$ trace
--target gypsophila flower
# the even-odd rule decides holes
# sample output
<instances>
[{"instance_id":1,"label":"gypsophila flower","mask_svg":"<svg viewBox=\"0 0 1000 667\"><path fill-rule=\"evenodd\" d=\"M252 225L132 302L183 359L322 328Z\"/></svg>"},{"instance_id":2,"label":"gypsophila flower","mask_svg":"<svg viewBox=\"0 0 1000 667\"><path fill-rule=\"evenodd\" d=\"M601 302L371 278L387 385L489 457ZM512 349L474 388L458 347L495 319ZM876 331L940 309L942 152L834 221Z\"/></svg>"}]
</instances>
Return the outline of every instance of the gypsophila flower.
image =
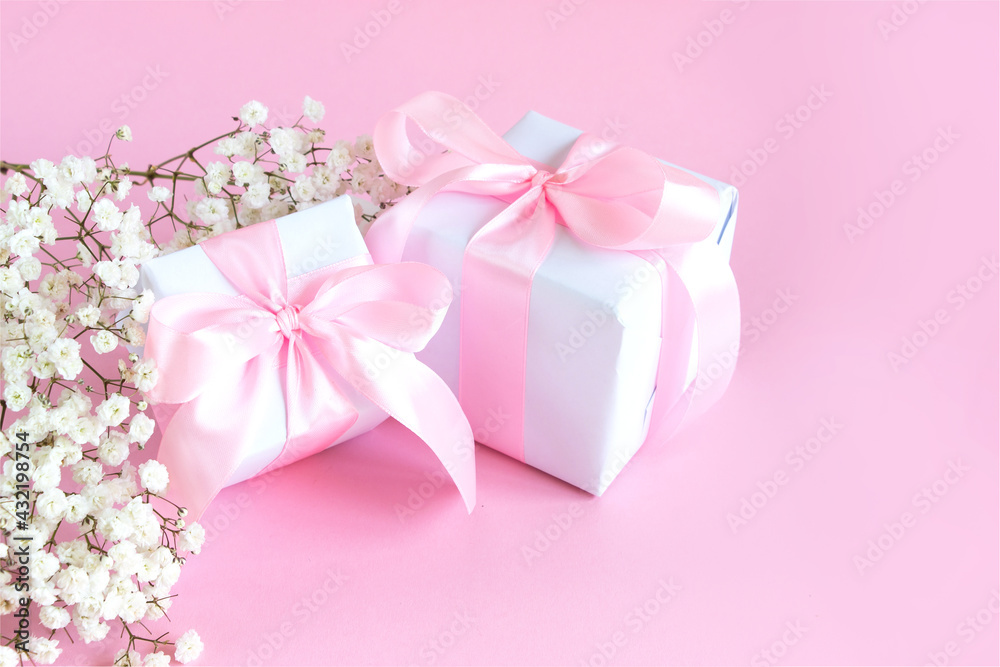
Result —
<instances>
[{"instance_id":1,"label":"gypsophila flower","mask_svg":"<svg viewBox=\"0 0 1000 667\"><path fill-rule=\"evenodd\" d=\"M187 664L198 658L202 653L204 646L197 632L192 629L185 632L178 638L175 644L175 659L182 664Z\"/></svg>"},{"instance_id":2,"label":"gypsophila flower","mask_svg":"<svg viewBox=\"0 0 1000 667\"><path fill-rule=\"evenodd\" d=\"M169 475L165 466L161 463L155 460L151 460L141 464L138 469L141 486L151 493L158 494L166 490L169 482Z\"/></svg>"},{"instance_id":3,"label":"gypsophila flower","mask_svg":"<svg viewBox=\"0 0 1000 667\"><path fill-rule=\"evenodd\" d=\"M100 354L105 354L114 350L118 344L118 338L110 331L106 330L102 330L90 337L93 348Z\"/></svg>"},{"instance_id":4,"label":"gypsophila flower","mask_svg":"<svg viewBox=\"0 0 1000 667\"><path fill-rule=\"evenodd\" d=\"M169 189L163 186L154 186L147 192L147 196L150 201L157 202L165 202L171 197L171 193Z\"/></svg>"},{"instance_id":5,"label":"gypsophila flower","mask_svg":"<svg viewBox=\"0 0 1000 667\"><path fill-rule=\"evenodd\" d=\"M99 405L95 413L104 425L111 426L118 426L128 417L130 404L127 398L118 393L112 394Z\"/></svg>"},{"instance_id":6,"label":"gypsophila flower","mask_svg":"<svg viewBox=\"0 0 1000 667\"><path fill-rule=\"evenodd\" d=\"M130 142L132 139L132 131L128 125L122 125L116 132L116 137L121 140Z\"/></svg>"},{"instance_id":7,"label":"gypsophila flower","mask_svg":"<svg viewBox=\"0 0 1000 667\"><path fill-rule=\"evenodd\" d=\"M168 654L159 651L147 654L143 660L142 667L168 667L170 663L170 658Z\"/></svg>"},{"instance_id":8,"label":"gypsophila flower","mask_svg":"<svg viewBox=\"0 0 1000 667\"><path fill-rule=\"evenodd\" d=\"M325 114L325 108L323 104L307 95L304 99L302 108L304 116L314 123L320 122L323 118Z\"/></svg>"},{"instance_id":9,"label":"gypsophila flower","mask_svg":"<svg viewBox=\"0 0 1000 667\"><path fill-rule=\"evenodd\" d=\"M268 108L256 100L252 100L244 105L240 111L240 119L245 123L251 127L261 125L266 121L268 113Z\"/></svg>"},{"instance_id":10,"label":"gypsophila flower","mask_svg":"<svg viewBox=\"0 0 1000 667\"><path fill-rule=\"evenodd\" d=\"M28 191L27 181L24 175L20 172L16 172L7 178L4 184L4 193L10 196L19 196Z\"/></svg>"},{"instance_id":11,"label":"gypsophila flower","mask_svg":"<svg viewBox=\"0 0 1000 667\"><path fill-rule=\"evenodd\" d=\"M33 636L28 641L28 650L32 655L32 659L38 664L45 665L49 665L54 663L61 653L63 649L58 648L58 642L52 639L37 636Z\"/></svg>"},{"instance_id":12,"label":"gypsophila flower","mask_svg":"<svg viewBox=\"0 0 1000 667\"><path fill-rule=\"evenodd\" d=\"M366 159L373 159L375 156L372 136L365 134L358 137L355 143L355 152L357 156Z\"/></svg>"},{"instance_id":13,"label":"gypsophila flower","mask_svg":"<svg viewBox=\"0 0 1000 667\"><path fill-rule=\"evenodd\" d=\"M92 206L91 214L97 226L100 231L112 231L118 228L122 222L123 214L110 198L105 197Z\"/></svg>"},{"instance_id":14,"label":"gypsophila flower","mask_svg":"<svg viewBox=\"0 0 1000 667\"><path fill-rule=\"evenodd\" d=\"M55 630L60 629L68 625L71 619L68 611L64 608L49 605L42 608L39 613L39 619L44 627Z\"/></svg>"},{"instance_id":15,"label":"gypsophila flower","mask_svg":"<svg viewBox=\"0 0 1000 667\"><path fill-rule=\"evenodd\" d=\"M138 443L141 446L147 442L151 436L154 430L154 421L144 414L140 412L131 419L128 432L130 442Z\"/></svg>"},{"instance_id":16,"label":"gypsophila flower","mask_svg":"<svg viewBox=\"0 0 1000 667\"><path fill-rule=\"evenodd\" d=\"M193 522L183 530L178 540L178 548L184 551L189 551L196 554L199 553L202 546L205 540L206 534L204 529L198 522Z\"/></svg>"}]
</instances>

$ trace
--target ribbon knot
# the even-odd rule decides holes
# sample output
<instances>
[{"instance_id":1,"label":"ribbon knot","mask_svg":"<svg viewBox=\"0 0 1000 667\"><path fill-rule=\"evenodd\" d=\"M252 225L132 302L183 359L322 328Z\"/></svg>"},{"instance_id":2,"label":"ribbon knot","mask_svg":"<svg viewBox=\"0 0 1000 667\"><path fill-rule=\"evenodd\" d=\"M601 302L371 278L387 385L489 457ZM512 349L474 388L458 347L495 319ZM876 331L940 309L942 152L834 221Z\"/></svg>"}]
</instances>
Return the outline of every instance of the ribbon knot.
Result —
<instances>
[{"instance_id":1,"label":"ribbon knot","mask_svg":"<svg viewBox=\"0 0 1000 667\"><path fill-rule=\"evenodd\" d=\"M290 338L299 331L300 327L299 320L299 307L295 305L287 305L276 314L276 320L280 331L285 338Z\"/></svg>"},{"instance_id":2,"label":"ribbon knot","mask_svg":"<svg viewBox=\"0 0 1000 667\"><path fill-rule=\"evenodd\" d=\"M546 183L554 177L553 173L543 170L538 170L532 177L530 183L530 188L539 187L544 187Z\"/></svg>"}]
</instances>

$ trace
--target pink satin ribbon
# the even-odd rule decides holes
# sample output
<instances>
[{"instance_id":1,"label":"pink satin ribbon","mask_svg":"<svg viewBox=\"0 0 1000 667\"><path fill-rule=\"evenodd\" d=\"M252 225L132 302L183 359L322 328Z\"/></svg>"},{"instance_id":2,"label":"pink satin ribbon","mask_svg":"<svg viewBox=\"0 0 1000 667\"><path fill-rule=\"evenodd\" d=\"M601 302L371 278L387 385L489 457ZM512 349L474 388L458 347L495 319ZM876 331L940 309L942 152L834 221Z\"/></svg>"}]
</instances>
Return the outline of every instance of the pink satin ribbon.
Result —
<instances>
[{"instance_id":1,"label":"pink satin ribbon","mask_svg":"<svg viewBox=\"0 0 1000 667\"><path fill-rule=\"evenodd\" d=\"M474 443L470 426L453 394L442 379L415 358L437 330L448 308L430 309L431 302L448 302L451 291L447 278L431 267L414 263L372 265L366 255L288 279L277 224L271 220L208 240L199 246L240 294L186 293L157 300L150 314L146 351L160 367L160 378L150 394L151 401L181 405L165 429L158 457L171 472L170 498L198 517L233 475L266 419L274 419L275 410L258 388L261 377L281 369L285 402L287 439L280 454L264 472L322 451L355 424L359 413L338 386L338 376L425 441L450 472L470 512L475 502Z\"/></svg>"},{"instance_id":2,"label":"pink satin ribbon","mask_svg":"<svg viewBox=\"0 0 1000 667\"><path fill-rule=\"evenodd\" d=\"M699 373L706 369L718 351L739 345L739 304L735 281L725 258L713 243L698 243L710 234L721 214L718 192L703 180L634 149L606 144L583 134L556 170L519 154L459 100L440 92L423 93L383 117L376 126L373 143L380 163L390 178L418 189L375 221L365 238L372 255L378 262L399 262L413 224L423 207L439 192L461 192L501 198L510 205L481 228L468 243L462 266L461 334L459 400L474 428L481 428L499 407L514 416L492 431L488 445L520 460L525 460L523 428L528 307L533 277L552 245L558 224L589 245L634 253L653 263L663 279L663 338L649 438L671 435L688 415L694 416L721 396L734 370L731 365L703 391L695 391L688 377L688 361L696 353ZM408 120L447 152L432 153L415 148L406 129Z\"/></svg>"}]
</instances>

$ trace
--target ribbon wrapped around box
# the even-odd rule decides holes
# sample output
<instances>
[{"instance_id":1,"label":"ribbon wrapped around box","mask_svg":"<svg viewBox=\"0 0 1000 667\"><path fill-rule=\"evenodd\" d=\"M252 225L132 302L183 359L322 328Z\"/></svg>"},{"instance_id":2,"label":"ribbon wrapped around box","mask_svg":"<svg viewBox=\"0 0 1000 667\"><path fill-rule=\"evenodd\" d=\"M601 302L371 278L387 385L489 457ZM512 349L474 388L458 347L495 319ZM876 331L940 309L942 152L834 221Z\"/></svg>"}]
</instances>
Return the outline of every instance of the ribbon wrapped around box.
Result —
<instances>
[{"instance_id":1,"label":"ribbon wrapped around box","mask_svg":"<svg viewBox=\"0 0 1000 667\"><path fill-rule=\"evenodd\" d=\"M477 441L600 496L645 441L663 441L717 400L727 387L739 347L739 297L728 261L736 218L737 191L732 187L531 113L501 138L460 101L443 93L423 93L380 119L373 138L379 162L391 179L418 188L377 220L365 237L375 261L417 260L440 268L458 288L459 307L449 311L438 335L418 356L445 379L459 397Z\"/></svg>"},{"instance_id":2,"label":"ribbon wrapped around box","mask_svg":"<svg viewBox=\"0 0 1000 667\"><path fill-rule=\"evenodd\" d=\"M293 462L372 429L391 415L426 442L449 471L471 512L475 493L473 433L454 395L441 378L413 356L436 333L447 310L450 286L440 271L419 263L374 266L355 223L352 200L342 197L278 219L245 227L144 264L141 281L157 296L150 315L145 352L156 361L160 377L150 394L163 432L158 458L172 475L167 497L198 517L220 489Z\"/></svg>"}]
</instances>

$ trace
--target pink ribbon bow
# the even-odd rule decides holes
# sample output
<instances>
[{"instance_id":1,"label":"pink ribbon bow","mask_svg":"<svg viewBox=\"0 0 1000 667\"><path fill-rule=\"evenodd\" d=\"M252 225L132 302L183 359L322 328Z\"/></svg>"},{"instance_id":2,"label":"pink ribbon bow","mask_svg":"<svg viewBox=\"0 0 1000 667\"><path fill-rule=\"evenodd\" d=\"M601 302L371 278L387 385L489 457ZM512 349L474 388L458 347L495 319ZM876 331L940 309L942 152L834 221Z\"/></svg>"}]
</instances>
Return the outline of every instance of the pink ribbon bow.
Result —
<instances>
[{"instance_id":1,"label":"pink ribbon bow","mask_svg":"<svg viewBox=\"0 0 1000 667\"><path fill-rule=\"evenodd\" d=\"M275 407L258 387L264 374L282 370L287 440L280 455L266 467L265 472L321 451L346 432L359 416L344 390L348 384L427 443L450 472L470 512L475 500L474 445L471 429L450 389L435 373L414 358L438 329L447 308L431 309L432 302L449 304L451 291L447 278L431 267L420 264L371 265L366 255L288 279L277 225L271 220L205 241L199 247L241 294L186 293L157 300L150 314L147 350L162 370L150 397L155 402L181 404L164 432L158 458L171 471L170 495L197 517L233 475L265 420L275 419Z\"/></svg>"},{"instance_id":2,"label":"pink ribbon bow","mask_svg":"<svg viewBox=\"0 0 1000 667\"><path fill-rule=\"evenodd\" d=\"M379 262L399 261L412 226L424 205L440 191L461 192L501 198L510 205L481 228L470 241L463 259L459 399L474 429L483 425L497 405L514 406L514 415L490 435L490 446L524 461L523 420L528 306L533 276L548 253L560 224L582 242L601 248L631 252L650 261L663 278L662 346L649 438L667 436L722 395L732 373L732 363L706 377L713 355L736 352L739 335L739 301L729 264L714 243L698 243L710 234L721 214L718 192L705 181L632 148L611 145L584 134L555 171L518 153L459 100L440 92L423 93L383 117L375 127L374 144L379 161L390 179L419 188L377 220L365 237L372 256ZM407 120L449 152L432 153L415 149L407 130ZM699 388L690 380L688 364L693 352L698 356L698 377L708 379Z\"/></svg>"}]
</instances>

